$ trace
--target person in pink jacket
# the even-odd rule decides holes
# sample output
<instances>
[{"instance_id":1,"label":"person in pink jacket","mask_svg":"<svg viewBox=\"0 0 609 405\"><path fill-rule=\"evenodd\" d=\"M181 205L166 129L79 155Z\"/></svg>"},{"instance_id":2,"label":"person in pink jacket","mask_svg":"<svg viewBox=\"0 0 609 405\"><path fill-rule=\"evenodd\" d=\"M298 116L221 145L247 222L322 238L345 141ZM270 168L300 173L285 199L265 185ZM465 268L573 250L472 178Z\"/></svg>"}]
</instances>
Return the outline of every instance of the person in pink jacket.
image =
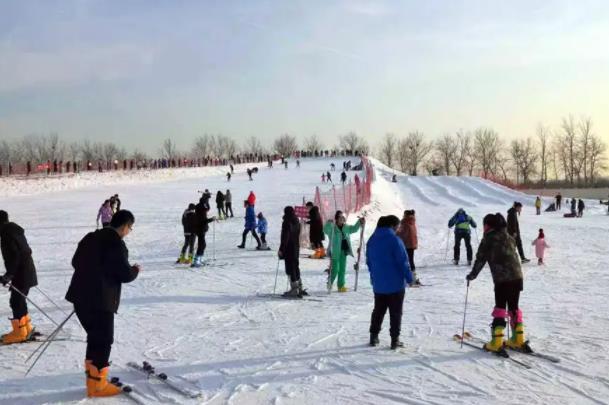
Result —
<instances>
[{"instance_id":1,"label":"person in pink jacket","mask_svg":"<svg viewBox=\"0 0 609 405\"><path fill-rule=\"evenodd\" d=\"M549 246L545 241L545 237L543 229L539 229L539 234L537 238L532 243L533 246L535 246L535 250L536 256L538 259L538 265L543 265L544 263L544 257L545 249L550 247Z\"/></svg>"}]
</instances>

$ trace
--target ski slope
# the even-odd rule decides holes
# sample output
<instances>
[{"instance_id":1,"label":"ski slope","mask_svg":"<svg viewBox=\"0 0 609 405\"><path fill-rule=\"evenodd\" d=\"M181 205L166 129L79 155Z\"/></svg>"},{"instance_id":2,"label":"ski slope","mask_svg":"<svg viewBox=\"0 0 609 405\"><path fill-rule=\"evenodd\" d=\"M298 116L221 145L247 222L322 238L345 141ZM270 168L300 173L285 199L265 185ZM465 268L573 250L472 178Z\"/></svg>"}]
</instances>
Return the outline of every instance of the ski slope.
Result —
<instances>
[{"instance_id":1,"label":"ski slope","mask_svg":"<svg viewBox=\"0 0 609 405\"><path fill-rule=\"evenodd\" d=\"M367 347L373 296L365 268L361 273L358 292L325 294L325 261L301 259L302 281L317 301L272 300L255 294L272 292L277 263L276 254L283 207L312 199L314 188L332 160L341 168L341 159L302 159L302 168L262 168L251 183L241 169L228 184L221 169L198 169L196 175L158 175L126 177L114 183L101 175L98 180L75 185L67 178L59 186L30 184L25 191L19 184L0 199L0 207L26 229L38 270L40 288L63 307L60 312L35 289L29 295L58 321L72 308L63 298L71 276L70 261L78 240L95 227L97 208L107 196L119 192L124 208L134 211L137 223L126 241L132 261L143 265L139 279L123 287L123 299L116 321L111 373L134 385L145 395L148 403L193 404L489 404L604 404L609 399L609 343L605 296L609 283L606 267L608 218L597 202L587 201L588 209L582 219L565 219L560 212L535 216L531 198L483 180L466 177L398 177L398 183L389 182L393 172L376 161L376 176L365 235L369 237L379 216L416 209L420 244L414 258L424 287L406 291L402 329L403 353L389 351L388 322L386 318L379 348ZM560 364L514 354L534 367L530 370L474 349L462 348L450 338L462 328L466 267L449 265L452 237L446 224L457 208L464 207L480 225L486 212L505 212L515 199L526 203L520 219L526 253L534 260L531 242L543 226L549 245L545 266L524 265L525 285L521 300L527 333L533 348L562 357ZM71 340L55 342L29 376L24 377L26 357L38 346L33 344L0 347L0 404L68 403L73 404L128 404L129 398L89 399L84 396L84 334L77 323L70 321L63 336ZM213 225L208 234L208 257L215 255L217 265L195 270L173 266L183 239L179 217L188 203L198 200L197 190L231 189L236 217ZM485 269L470 287L466 329L486 339L494 303L490 273ZM271 252L256 252L250 240L246 250L236 249L243 227L243 210L239 202L252 190L258 195L256 209L268 217ZM127 361L150 361L158 370L194 383L203 393L199 400L190 400L127 369ZM47 334L54 329L52 323L30 308L36 327ZM10 318L7 291L0 290L0 319ZM287 281L280 263L278 287L282 292ZM348 286L353 287L354 272L348 271Z\"/></svg>"}]
</instances>

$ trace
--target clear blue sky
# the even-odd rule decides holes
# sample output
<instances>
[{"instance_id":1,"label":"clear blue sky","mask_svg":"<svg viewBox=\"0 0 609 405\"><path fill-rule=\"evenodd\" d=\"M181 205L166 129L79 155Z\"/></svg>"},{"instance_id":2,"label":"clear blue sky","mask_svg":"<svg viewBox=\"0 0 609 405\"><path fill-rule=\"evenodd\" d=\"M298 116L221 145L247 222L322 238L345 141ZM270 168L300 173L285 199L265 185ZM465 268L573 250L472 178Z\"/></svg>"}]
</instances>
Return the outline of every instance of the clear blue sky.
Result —
<instances>
[{"instance_id":1,"label":"clear blue sky","mask_svg":"<svg viewBox=\"0 0 609 405\"><path fill-rule=\"evenodd\" d=\"M592 116L596 132L609 142L609 1L334 1L87 1L48 1L5 1L0 4L0 139L10 139L33 133L57 132L65 139L107 140L154 151L165 137L173 137L181 149L187 149L193 138L204 133L220 133L240 139L255 135L268 142L285 131L302 137L317 133L331 147L337 135L353 130L372 141L389 131L399 134L418 129L433 137L462 128L491 126L507 138L533 134L538 121L557 128L561 117L570 114Z\"/></svg>"}]
</instances>

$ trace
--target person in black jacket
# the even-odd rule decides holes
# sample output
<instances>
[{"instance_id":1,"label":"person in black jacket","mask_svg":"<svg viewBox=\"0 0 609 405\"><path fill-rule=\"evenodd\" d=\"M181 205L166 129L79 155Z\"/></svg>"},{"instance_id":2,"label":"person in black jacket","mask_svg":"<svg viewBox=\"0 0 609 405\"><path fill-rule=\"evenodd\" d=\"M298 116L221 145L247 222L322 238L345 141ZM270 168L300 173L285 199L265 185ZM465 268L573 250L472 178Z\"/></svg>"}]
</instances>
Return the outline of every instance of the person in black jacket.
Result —
<instances>
[{"instance_id":1,"label":"person in black jacket","mask_svg":"<svg viewBox=\"0 0 609 405\"><path fill-rule=\"evenodd\" d=\"M195 257L190 267L200 267L202 264L202 260L206 246L206 242L205 238L206 234L209 229L209 223L214 221L216 217L208 218L207 215L209 208L208 201L203 196L195 208L195 231L198 241Z\"/></svg>"},{"instance_id":2,"label":"person in black jacket","mask_svg":"<svg viewBox=\"0 0 609 405\"><path fill-rule=\"evenodd\" d=\"M191 264L192 262L194 250L194 246L196 239L196 219L195 204L191 203L182 215L182 222L185 240L179 257L176 263L183 264ZM188 249L188 256L186 256L186 252Z\"/></svg>"},{"instance_id":3,"label":"person in black jacket","mask_svg":"<svg viewBox=\"0 0 609 405\"><path fill-rule=\"evenodd\" d=\"M122 284L131 282L136 279L141 270L140 265L130 265L128 258L128 251L123 239L131 232L135 219L131 212L122 209L113 216L110 226L87 234L79 243L71 263L75 270L65 298L74 305L74 310L87 335L87 345L85 362L87 394L94 397L110 396L119 394L121 389L107 380L109 369L109 360L114 332L114 315L119 309Z\"/></svg>"},{"instance_id":4,"label":"person in black jacket","mask_svg":"<svg viewBox=\"0 0 609 405\"><path fill-rule=\"evenodd\" d=\"M30 338L33 328L29 314L25 297L20 294L28 295L30 288L37 285L37 278L36 271L32 257L32 253L22 228L18 225L9 221L8 212L0 210L0 245L6 271L5 275L0 276L0 283L5 286L10 283L12 287L9 301L13 316L11 320L12 331L2 336L2 344L8 344L24 342Z\"/></svg>"},{"instance_id":5,"label":"person in black jacket","mask_svg":"<svg viewBox=\"0 0 609 405\"><path fill-rule=\"evenodd\" d=\"M288 206L284 208L284 213L281 234L281 242L278 254L279 259L283 259L285 263L285 269L286 273L290 279L290 285L291 289L284 294L284 296L291 297L301 297L307 293L303 288L300 276L299 261L299 247L300 223L293 207Z\"/></svg>"},{"instance_id":6,"label":"person in black jacket","mask_svg":"<svg viewBox=\"0 0 609 405\"><path fill-rule=\"evenodd\" d=\"M205 189L205 190L202 194L200 201L207 209L208 210L210 209L209 200L210 200L212 195L211 194L208 189Z\"/></svg>"},{"instance_id":7,"label":"person in black jacket","mask_svg":"<svg viewBox=\"0 0 609 405\"><path fill-rule=\"evenodd\" d=\"M225 197L223 193L219 190L218 190L215 201L216 201L217 208L218 212L218 219L222 219L226 218L225 201Z\"/></svg>"},{"instance_id":8,"label":"person in black jacket","mask_svg":"<svg viewBox=\"0 0 609 405\"><path fill-rule=\"evenodd\" d=\"M311 247L314 251L312 258L321 259L326 256L323 241L325 237L323 231L323 221L319 211L319 207L313 206L309 211L309 221L307 222L309 225L309 238L311 245Z\"/></svg>"},{"instance_id":9,"label":"person in black jacket","mask_svg":"<svg viewBox=\"0 0 609 405\"><path fill-rule=\"evenodd\" d=\"M583 214L585 207L584 201L581 199L579 199L577 205L578 209L578 213L577 216L579 217L583 217Z\"/></svg>"},{"instance_id":10,"label":"person in black jacket","mask_svg":"<svg viewBox=\"0 0 609 405\"><path fill-rule=\"evenodd\" d=\"M520 215L522 208L522 204L519 202L514 202L513 206L507 212L507 233L515 239L517 249L522 263L527 263L531 261L527 258L526 259L524 252L521 239L519 225L518 216Z\"/></svg>"}]
</instances>

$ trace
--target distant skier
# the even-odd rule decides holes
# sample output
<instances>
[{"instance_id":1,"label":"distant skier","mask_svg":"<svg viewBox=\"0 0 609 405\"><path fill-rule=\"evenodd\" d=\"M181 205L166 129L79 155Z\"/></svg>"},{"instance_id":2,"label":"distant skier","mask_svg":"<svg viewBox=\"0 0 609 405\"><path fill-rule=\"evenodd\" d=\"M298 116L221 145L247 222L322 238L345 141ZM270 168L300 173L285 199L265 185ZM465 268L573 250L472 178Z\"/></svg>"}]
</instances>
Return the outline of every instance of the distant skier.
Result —
<instances>
[{"instance_id":1,"label":"distant skier","mask_svg":"<svg viewBox=\"0 0 609 405\"><path fill-rule=\"evenodd\" d=\"M365 222L363 217L358 220L354 225L347 225L345 216L342 211L336 211L334 221L328 220L324 227L324 233L330 237L329 244L329 249L331 253L331 269L330 288L333 283L337 279L338 292L347 292L345 276L347 256L353 256L353 253L350 240L350 235L358 231Z\"/></svg>"},{"instance_id":2,"label":"distant skier","mask_svg":"<svg viewBox=\"0 0 609 405\"><path fill-rule=\"evenodd\" d=\"M115 214L109 227L89 233L80 241L71 263L75 270L65 298L74 305L75 312L87 335L87 344L85 361L87 396L92 397L106 397L116 395L122 392L121 388L108 381L110 352L114 337L114 315L119 308L121 295L121 284L134 281L142 270L138 264L130 265L128 258L128 250L123 240L131 231L135 220L132 213L122 209Z\"/></svg>"},{"instance_id":3,"label":"distant skier","mask_svg":"<svg viewBox=\"0 0 609 405\"><path fill-rule=\"evenodd\" d=\"M227 181L230 182L231 180L231 173L229 172L226 173Z\"/></svg>"},{"instance_id":4,"label":"distant skier","mask_svg":"<svg viewBox=\"0 0 609 405\"><path fill-rule=\"evenodd\" d=\"M197 220L195 204L191 203L183 213L181 222L183 226L184 242L180 255L176 262L180 264L191 264L193 259L194 247L196 239ZM188 250L188 256L185 255Z\"/></svg>"},{"instance_id":5,"label":"distant skier","mask_svg":"<svg viewBox=\"0 0 609 405\"><path fill-rule=\"evenodd\" d=\"M321 259L326 257L325 249L323 243L324 238L325 240L323 229L323 221L320 214L319 207L313 206L309 211L309 218L307 222L309 226L309 240L312 248L314 252L311 258L317 259Z\"/></svg>"},{"instance_id":6,"label":"distant skier","mask_svg":"<svg viewBox=\"0 0 609 405\"><path fill-rule=\"evenodd\" d=\"M473 254L471 244L471 233L470 226L476 228L477 226L473 218L466 213L464 209L460 208L450 220L449 219L448 226L450 228L455 227L454 236L455 241L454 246L453 264L458 265L460 258L460 251L461 239L465 242L468 265L471 265Z\"/></svg>"},{"instance_id":7,"label":"distant skier","mask_svg":"<svg viewBox=\"0 0 609 405\"><path fill-rule=\"evenodd\" d=\"M288 162L286 159L284 162L284 168L287 169L288 169Z\"/></svg>"},{"instance_id":8,"label":"distant skier","mask_svg":"<svg viewBox=\"0 0 609 405\"><path fill-rule=\"evenodd\" d=\"M219 190L218 190L216 195L216 199L215 199L218 212L218 218L221 220L226 218L227 214L226 215L225 204L225 197L223 193Z\"/></svg>"},{"instance_id":9,"label":"distant skier","mask_svg":"<svg viewBox=\"0 0 609 405\"><path fill-rule=\"evenodd\" d=\"M392 176L392 181L393 183L397 183L397 177L394 173Z\"/></svg>"},{"instance_id":10,"label":"distant skier","mask_svg":"<svg viewBox=\"0 0 609 405\"><path fill-rule=\"evenodd\" d=\"M555 196L556 206L556 208L559 212L561 209L562 196L560 192Z\"/></svg>"},{"instance_id":11,"label":"distant skier","mask_svg":"<svg viewBox=\"0 0 609 405\"><path fill-rule=\"evenodd\" d=\"M345 171L344 170L341 174L341 181L343 184L344 186L344 182L345 183L347 179L347 175Z\"/></svg>"},{"instance_id":12,"label":"distant skier","mask_svg":"<svg viewBox=\"0 0 609 405\"><path fill-rule=\"evenodd\" d=\"M253 181L252 174L252 170L248 168L247 168L246 172L248 176L250 181Z\"/></svg>"},{"instance_id":13,"label":"distant skier","mask_svg":"<svg viewBox=\"0 0 609 405\"><path fill-rule=\"evenodd\" d=\"M296 167L299 168L300 168L300 161L298 158L296 161Z\"/></svg>"},{"instance_id":14,"label":"distant skier","mask_svg":"<svg viewBox=\"0 0 609 405\"><path fill-rule=\"evenodd\" d=\"M6 211L0 210L0 248L4 262L6 271L0 278L0 283L4 286L11 285L14 289L9 287L10 293L9 305L12 311L11 325L12 331L2 336L2 344L9 344L25 342L30 338L34 328L31 323L26 300L21 294L28 296L30 288L37 286L37 278L36 269L32 257L32 251L26 239L24 230L17 224L9 221L9 217Z\"/></svg>"},{"instance_id":15,"label":"distant skier","mask_svg":"<svg viewBox=\"0 0 609 405\"><path fill-rule=\"evenodd\" d=\"M520 215L522 208L522 204L519 202L514 202L513 207L508 210L507 214L507 230L508 234L514 238L516 244L517 250L521 259L522 263L527 263L531 261L526 258L524 252L520 232L518 217Z\"/></svg>"},{"instance_id":16,"label":"distant skier","mask_svg":"<svg viewBox=\"0 0 609 405\"><path fill-rule=\"evenodd\" d=\"M519 308L519 301L520 293L523 289L523 276L514 238L506 232L506 222L502 215L498 213L486 215L483 220L484 228L484 235L478 249L474 266L466 278L469 281L474 281L487 262L489 265L494 285L495 303L490 341L484 345L484 349L494 352L504 351L504 345L510 348L526 350L528 346L525 338L522 312ZM510 320L512 336L504 343L504 332L506 325L506 317Z\"/></svg>"},{"instance_id":17,"label":"distant skier","mask_svg":"<svg viewBox=\"0 0 609 405\"><path fill-rule=\"evenodd\" d=\"M283 259L285 264L285 271L290 280L290 290L282 294L287 297L301 297L306 294L302 284L299 266L299 246L300 224L299 220L295 213L294 208L287 205L284 209L284 213L281 232L281 241L278 253L279 259Z\"/></svg>"},{"instance_id":18,"label":"distant skier","mask_svg":"<svg viewBox=\"0 0 609 405\"><path fill-rule=\"evenodd\" d=\"M230 170L231 174L234 174L234 168L233 164L230 164Z\"/></svg>"},{"instance_id":19,"label":"distant skier","mask_svg":"<svg viewBox=\"0 0 609 405\"><path fill-rule=\"evenodd\" d=\"M585 207L584 201L581 199L579 199L577 205L578 212L577 216L579 217L583 217L583 214Z\"/></svg>"},{"instance_id":20,"label":"distant skier","mask_svg":"<svg viewBox=\"0 0 609 405\"><path fill-rule=\"evenodd\" d=\"M202 193L202 197L200 199L200 203L202 203L207 209L208 210L211 208L209 202L212 196L210 191L208 189L204 189L206 190Z\"/></svg>"},{"instance_id":21,"label":"distant skier","mask_svg":"<svg viewBox=\"0 0 609 405\"><path fill-rule=\"evenodd\" d=\"M232 207L232 195L229 189L226 190L225 199L225 210L227 218L230 211L230 218L233 218L234 216L233 210Z\"/></svg>"},{"instance_id":22,"label":"distant skier","mask_svg":"<svg viewBox=\"0 0 609 405\"><path fill-rule=\"evenodd\" d=\"M113 210L112 212L111 204L110 200L105 200L98 212L98 214L96 220L97 227L99 228L99 224L100 218L102 223L102 227L106 227L110 224L112 217L114 214Z\"/></svg>"},{"instance_id":23,"label":"distant skier","mask_svg":"<svg viewBox=\"0 0 609 405\"><path fill-rule=\"evenodd\" d=\"M332 183L331 174L329 171L326 173L326 177L327 181L328 182Z\"/></svg>"},{"instance_id":24,"label":"distant skier","mask_svg":"<svg viewBox=\"0 0 609 405\"><path fill-rule=\"evenodd\" d=\"M250 204L248 200L244 200L245 216L245 223L244 230L242 236L242 240L241 244L236 247L244 249L247 235L251 232L252 236L253 236L257 243L257 250L261 250L261 242L256 232L256 217L254 204Z\"/></svg>"},{"instance_id":25,"label":"distant skier","mask_svg":"<svg viewBox=\"0 0 609 405\"><path fill-rule=\"evenodd\" d=\"M268 222L265 217L264 217L262 212L257 213L257 229L260 236L261 242L261 250L270 250L270 249L267 245L266 239L266 235L268 231Z\"/></svg>"},{"instance_id":26,"label":"distant skier","mask_svg":"<svg viewBox=\"0 0 609 405\"><path fill-rule=\"evenodd\" d=\"M544 259L545 249L550 247L549 246L545 241L545 237L543 229L539 229L539 233L537 238L532 242L532 245L535 246L536 257L538 258L538 265L543 265L544 263Z\"/></svg>"},{"instance_id":27,"label":"distant skier","mask_svg":"<svg viewBox=\"0 0 609 405\"><path fill-rule=\"evenodd\" d=\"M195 224L195 230L197 238L197 248L195 256L190 267L198 267L202 266L203 257L206 247L206 234L209 229L209 223L213 222L216 218L214 217L208 218L209 205L202 196L198 204L196 205L195 210L196 219Z\"/></svg>"},{"instance_id":28,"label":"distant skier","mask_svg":"<svg viewBox=\"0 0 609 405\"><path fill-rule=\"evenodd\" d=\"M535 201L536 215L541 215L542 202L539 196L538 195Z\"/></svg>"},{"instance_id":29,"label":"distant skier","mask_svg":"<svg viewBox=\"0 0 609 405\"><path fill-rule=\"evenodd\" d=\"M325 183L326 181L326 174L324 173L322 173L321 177L322 183Z\"/></svg>"},{"instance_id":30,"label":"distant skier","mask_svg":"<svg viewBox=\"0 0 609 405\"><path fill-rule=\"evenodd\" d=\"M397 232L397 236L401 239L405 246L408 255L409 263L409 267L412 273L412 277L415 285L422 285L417 275L414 260L414 253L418 246L417 227L416 225L415 210L405 210L404 215L399 225Z\"/></svg>"},{"instance_id":31,"label":"distant skier","mask_svg":"<svg viewBox=\"0 0 609 405\"><path fill-rule=\"evenodd\" d=\"M335 171L336 168L334 163L331 163L330 165L331 171Z\"/></svg>"},{"instance_id":32,"label":"distant skier","mask_svg":"<svg viewBox=\"0 0 609 405\"><path fill-rule=\"evenodd\" d=\"M403 345L399 338L400 337L403 306L406 285L413 282L408 260L408 256L403 243L395 234L400 222L396 216L391 215L379 218L376 229L368 241L366 247L366 260L374 293L374 308L372 312L370 328L370 346L377 346L379 342L379 335L386 311L389 309L390 325L391 349L395 350Z\"/></svg>"}]
</instances>

